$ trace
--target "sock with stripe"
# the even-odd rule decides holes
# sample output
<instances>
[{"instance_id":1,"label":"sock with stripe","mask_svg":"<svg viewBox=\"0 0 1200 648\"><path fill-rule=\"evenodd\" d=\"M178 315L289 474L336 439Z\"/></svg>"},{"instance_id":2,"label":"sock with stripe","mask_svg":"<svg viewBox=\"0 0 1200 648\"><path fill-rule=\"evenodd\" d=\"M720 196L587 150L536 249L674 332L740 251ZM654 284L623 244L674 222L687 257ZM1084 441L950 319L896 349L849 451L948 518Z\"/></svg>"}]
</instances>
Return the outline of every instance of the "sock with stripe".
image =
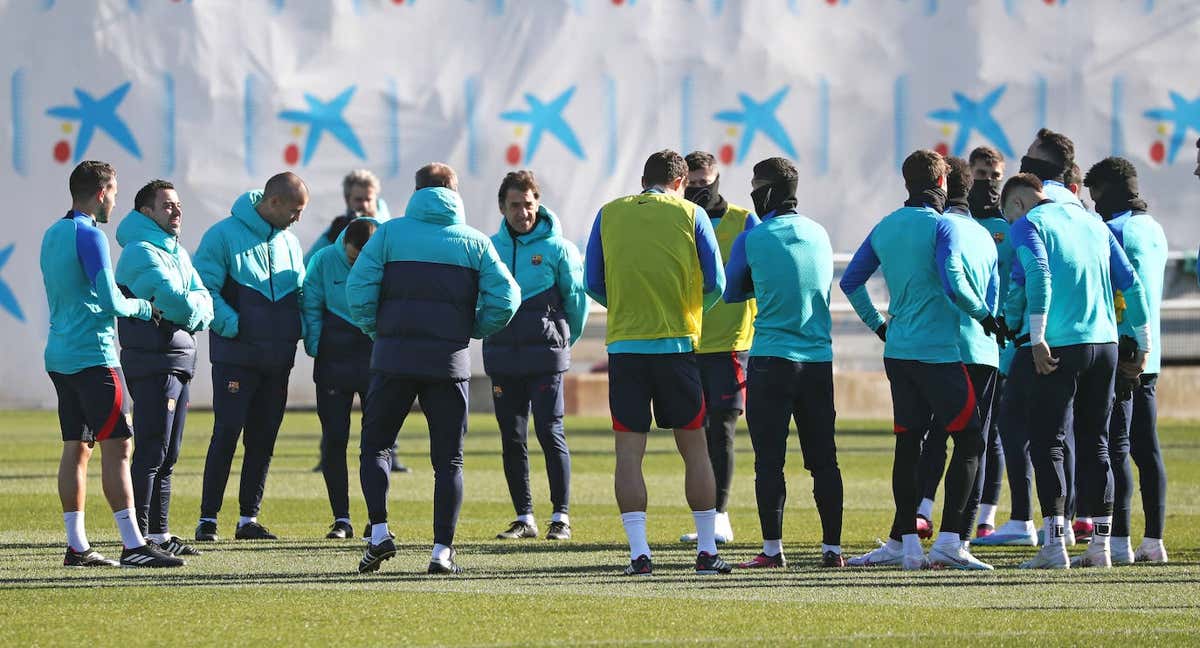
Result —
<instances>
[{"instance_id":1,"label":"sock with stripe","mask_svg":"<svg viewBox=\"0 0 1200 648\"><path fill-rule=\"evenodd\" d=\"M136 520L133 509L129 508L114 512L114 518L117 524L122 540L123 545L127 549L133 549L141 547L146 544Z\"/></svg>"}]
</instances>

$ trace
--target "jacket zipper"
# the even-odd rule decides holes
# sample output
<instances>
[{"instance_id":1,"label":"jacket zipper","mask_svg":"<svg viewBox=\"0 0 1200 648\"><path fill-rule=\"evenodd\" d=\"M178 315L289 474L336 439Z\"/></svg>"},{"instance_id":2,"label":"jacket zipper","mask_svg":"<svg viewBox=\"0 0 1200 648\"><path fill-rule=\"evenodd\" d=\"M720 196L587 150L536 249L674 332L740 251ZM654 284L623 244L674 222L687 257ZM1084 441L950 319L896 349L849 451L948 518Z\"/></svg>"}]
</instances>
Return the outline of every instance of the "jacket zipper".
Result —
<instances>
[{"instance_id":1,"label":"jacket zipper","mask_svg":"<svg viewBox=\"0 0 1200 648\"><path fill-rule=\"evenodd\" d=\"M268 250L268 279L271 295L271 300L274 304L276 300L273 280L274 272L272 241L276 229L272 227L267 240Z\"/></svg>"},{"instance_id":2,"label":"jacket zipper","mask_svg":"<svg viewBox=\"0 0 1200 648\"><path fill-rule=\"evenodd\" d=\"M517 250L518 241L515 234L510 229L510 237L512 241L513 248L512 257L512 276L516 282ZM519 354L519 333L514 330L513 340L514 350Z\"/></svg>"}]
</instances>

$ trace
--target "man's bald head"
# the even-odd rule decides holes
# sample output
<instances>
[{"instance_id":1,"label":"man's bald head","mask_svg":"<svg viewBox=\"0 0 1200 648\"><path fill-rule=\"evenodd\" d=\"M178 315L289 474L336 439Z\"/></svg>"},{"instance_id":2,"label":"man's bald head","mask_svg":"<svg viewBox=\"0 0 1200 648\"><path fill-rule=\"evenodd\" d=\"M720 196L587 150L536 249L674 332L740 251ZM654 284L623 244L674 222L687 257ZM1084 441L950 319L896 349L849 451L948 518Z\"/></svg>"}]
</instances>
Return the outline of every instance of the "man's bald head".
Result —
<instances>
[{"instance_id":1,"label":"man's bald head","mask_svg":"<svg viewBox=\"0 0 1200 648\"><path fill-rule=\"evenodd\" d=\"M421 167L415 174L415 190L434 187L442 187L458 192L458 180L457 175L453 168L446 164L435 162Z\"/></svg>"},{"instance_id":2,"label":"man's bald head","mask_svg":"<svg viewBox=\"0 0 1200 648\"><path fill-rule=\"evenodd\" d=\"M285 230L292 224L299 221L302 213L308 202L309 192L306 184L296 173L284 172L272 176L265 185L262 199L256 207L258 213L274 227Z\"/></svg>"}]
</instances>

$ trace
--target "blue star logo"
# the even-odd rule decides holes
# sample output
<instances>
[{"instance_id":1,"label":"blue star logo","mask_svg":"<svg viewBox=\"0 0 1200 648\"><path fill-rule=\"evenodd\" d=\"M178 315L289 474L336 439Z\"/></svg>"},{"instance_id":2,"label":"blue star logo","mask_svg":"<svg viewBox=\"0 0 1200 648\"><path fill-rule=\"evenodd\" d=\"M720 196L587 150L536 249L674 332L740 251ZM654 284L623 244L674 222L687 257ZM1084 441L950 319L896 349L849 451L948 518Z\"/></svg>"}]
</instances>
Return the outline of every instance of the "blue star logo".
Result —
<instances>
[{"instance_id":1,"label":"blue star logo","mask_svg":"<svg viewBox=\"0 0 1200 648\"><path fill-rule=\"evenodd\" d=\"M74 88L77 106L54 106L46 111L47 115L71 121L79 121L79 127L74 148L75 154L75 162L82 160L97 129L107 133L111 139L138 159L141 159L141 152L131 132L124 122L117 114L117 110L132 85L129 81L97 100L85 90Z\"/></svg>"},{"instance_id":2,"label":"blue star logo","mask_svg":"<svg viewBox=\"0 0 1200 648\"><path fill-rule=\"evenodd\" d=\"M742 137L738 149L736 162L741 163L747 154L755 136L760 131L791 158L795 159L797 154L788 134L774 113L790 91L790 86L785 86L762 102L757 102L745 93L739 93L738 98L743 107L741 111L728 110L717 112L714 116L715 120L736 124L741 124L743 128Z\"/></svg>"},{"instance_id":3,"label":"blue star logo","mask_svg":"<svg viewBox=\"0 0 1200 648\"><path fill-rule=\"evenodd\" d=\"M927 114L931 119L957 124L958 130L952 153L959 157L965 152L971 133L975 131L995 145L1003 154L1010 157L1015 156L1003 129L991 114L992 110L1002 97L1006 89L1006 83L989 92L981 101L975 101L958 92L954 92L952 96L957 105L957 109L938 109Z\"/></svg>"},{"instance_id":4,"label":"blue star logo","mask_svg":"<svg viewBox=\"0 0 1200 648\"><path fill-rule=\"evenodd\" d=\"M546 104L530 93L525 93L524 98L529 107L528 111L507 111L500 114L501 119L508 121L530 125L531 129L526 148L525 163L529 163L537 151L543 134L547 132L555 137L572 153L579 159L585 159L585 154L574 132L562 115L563 111L575 92L576 86L571 86Z\"/></svg>"},{"instance_id":5,"label":"blue star logo","mask_svg":"<svg viewBox=\"0 0 1200 648\"><path fill-rule=\"evenodd\" d=\"M0 307L11 314L19 321L25 321L24 316L14 293L4 280L0 277ZM4 267L8 261L16 245L11 243L7 248L0 250L0 270Z\"/></svg>"},{"instance_id":6,"label":"blue star logo","mask_svg":"<svg viewBox=\"0 0 1200 648\"><path fill-rule=\"evenodd\" d=\"M1200 95L1195 99L1189 101L1177 92L1169 91L1169 97L1172 104L1172 108L1156 108L1144 111L1145 118L1165 122L1171 122L1173 126L1167 158L1168 163L1173 163L1186 138L1188 129L1200 131Z\"/></svg>"},{"instance_id":7,"label":"blue star logo","mask_svg":"<svg viewBox=\"0 0 1200 648\"><path fill-rule=\"evenodd\" d=\"M286 110L279 113L279 119L309 126L302 164L307 165L315 153L323 134L327 132L360 159L367 159L362 146L354 131L345 120L342 114L353 96L357 86L349 86L332 100L325 102L311 94L305 93L304 97L309 109L305 111L293 110Z\"/></svg>"}]
</instances>

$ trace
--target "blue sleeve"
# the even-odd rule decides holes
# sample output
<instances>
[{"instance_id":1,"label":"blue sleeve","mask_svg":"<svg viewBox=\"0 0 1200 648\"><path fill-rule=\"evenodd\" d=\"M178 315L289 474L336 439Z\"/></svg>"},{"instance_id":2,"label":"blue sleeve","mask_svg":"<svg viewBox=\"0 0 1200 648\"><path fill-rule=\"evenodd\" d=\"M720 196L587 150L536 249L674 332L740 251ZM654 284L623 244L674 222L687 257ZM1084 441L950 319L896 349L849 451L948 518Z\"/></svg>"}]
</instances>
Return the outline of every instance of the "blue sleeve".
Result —
<instances>
[{"instance_id":1,"label":"blue sleeve","mask_svg":"<svg viewBox=\"0 0 1200 648\"><path fill-rule=\"evenodd\" d=\"M479 269L479 298L477 303L474 329L471 337L482 339L501 331L511 321L522 301L519 286L499 256L491 240L485 238L481 241L484 247Z\"/></svg>"},{"instance_id":2,"label":"blue sleeve","mask_svg":"<svg viewBox=\"0 0 1200 648\"><path fill-rule=\"evenodd\" d=\"M742 231L734 241L725 270L726 276L726 286L723 296L724 301L731 304L746 301L754 296L754 288L746 252L746 231Z\"/></svg>"},{"instance_id":3,"label":"blue sleeve","mask_svg":"<svg viewBox=\"0 0 1200 648\"><path fill-rule=\"evenodd\" d=\"M726 283L724 267L715 233L710 219L705 211L700 206L695 206L695 232L696 248L703 277L704 307L706 311L716 304L724 291Z\"/></svg>"},{"instance_id":4,"label":"blue sleeve","mask_svg":"<svg viewBox=\"0 0 1200 648\"><path fill-rule=\"evenodd\" d=\"M976 320L983 320L990 314L983 296L977 294L967 278L963 258L963 253L959 240L957 227L948 217L939 218L935 227L935 253L936 265L944 291L953 303Z\"/></svg>"},{"instance_id":5,"label":"blue sleeve","mask_svg":"<svg viewBox=\"0 0 1200 648\"><path fill-rule=\"evenodd\" d=\"M379 296L387 253L387 227L380 227L368 240L360 252L346 280L346 294L349 311L354 323L368 336L375 340Z\"/></svg>"},{"instance_id":6,"label":"blue sleeve","mask_svg":"<svg viewBox=\"0 0 1200 648\"><path fill-rule=\"evenodd\" d=\"M1145 325L1149 320L1149 310L1143 286L1124 250L1114 235L1110 231L1109 236L1109 254L1110 280L1114 289L1122 291L1126 304L1125 316L1129 324L1136 329Z\"/></svg>"},{"instance_id":7,"label":"blue sleeve","mask_svg":"<svg viewBox=\"0 0 1200 648\"><path fill-rule=\"evenodd\" d=\"M210 330L223 337L236 338L239 331L239 313L221 297L221 291L228 276L228 261L224 243L220 234L214 227L205 233L194 257L194 266L209 294L213 305L214 316Z\"/></svg>"},{"instance_id":8,"label":"blue sleeve","mask_svg":"<svg viewBox=\"0 0 1200 648\"><path fill-rule=\"evenodd\" d=\"M605 266L601 236L601 218L602 212L598 212L594 221L588 241L585 254L585 289L588 295L603 306L607 307L607 300L605 280Z\"/></svg>"},{"instance_id":9,"label":"blue sleeve","mask_svg":"<svg viewBox=\"0 0 1200 648\"><path fill-rule=\"evenodd\" d=\"M873 234L873 230L856 251L844 272L839 284L840 288L847 297L858 316L872 330L876 330L885 323L884 318L875 307L865 286L867 281L880 265L880 261L873 247L871 240Z\"/></svg>"},{"instance_id":10,"label":"blue sleeve","mask_svg":"<svg viewBox=\"0 0 1200 648\"><path fill-rule=\"evenodd\" d=\"M76 252L86 275L97 295L100 305L106 313L116 317L132 317L143 320L152 319L152 307L146 300L125 298L116 284L109 254L107 238L99 228L80 226L76 228Z\"/></svg>"},{"instance_id":11,"label":"blue sleeve","mask_svg":"<svg viewBox=\"0 0 1200 648\"><path fill-rule=\"evenodd\" d=\"M320 254L314 254L307 264L305 282L301 302L301 313L305 326L303 327L305 352L311 357L316 358L323 326L324 313L326 306L326 300L323 282L322 261L326 255Z\"/></svg>"},{"instance_id":12,"label":"blue sleeve","mask_svg":"<svg viewBox=\"0 0 1200 648\"><path fill-rule=\"evenodd\" d=\"M998 263L992 264L985 298L986 306L990 314L994 315L1001 314L999 308L1001 284Z\"/></svg>"},{"instance_id":13,"label":"blue sleeve","mask_svg":"<svg viewBox=\"0 0 1200 648\"><path fill-rule=\"evenodd\" d=\"M749 231L758 225L762 222L760 218L753 213L749 213L747 217L743 232Z\"/></svg>"},{"instance_id":14,"label":"blue sleeve","mask_svg":"<svg viewBox=\"0 0 1200 648\"><path fill-rule=\"evenodd\" d=\"M1010 232L1016 251L1018 264L1021 268L1021 278L1025 286L1027 312L1031 315L1041 315L1047 313L1051 298L1051 276L1048 259L1044 244L1034 224L1025 217L1015 222ZM1014 268L1014 281L1019 278Z\"/></svg>"},{"instance_id":15,"label":"blue sleeve","mask_svg":"<svg viewBox=\"0 0 1200 648\"><path fill-rule=\"evenodd\" d=\"M587 293L584 288L584 270L575 244L563 239L561 255L557 271L556 282L563 301L570 333L570 344L574 345L582 335L587 321L589 306Z\"/></svg>"}]
</instances>

